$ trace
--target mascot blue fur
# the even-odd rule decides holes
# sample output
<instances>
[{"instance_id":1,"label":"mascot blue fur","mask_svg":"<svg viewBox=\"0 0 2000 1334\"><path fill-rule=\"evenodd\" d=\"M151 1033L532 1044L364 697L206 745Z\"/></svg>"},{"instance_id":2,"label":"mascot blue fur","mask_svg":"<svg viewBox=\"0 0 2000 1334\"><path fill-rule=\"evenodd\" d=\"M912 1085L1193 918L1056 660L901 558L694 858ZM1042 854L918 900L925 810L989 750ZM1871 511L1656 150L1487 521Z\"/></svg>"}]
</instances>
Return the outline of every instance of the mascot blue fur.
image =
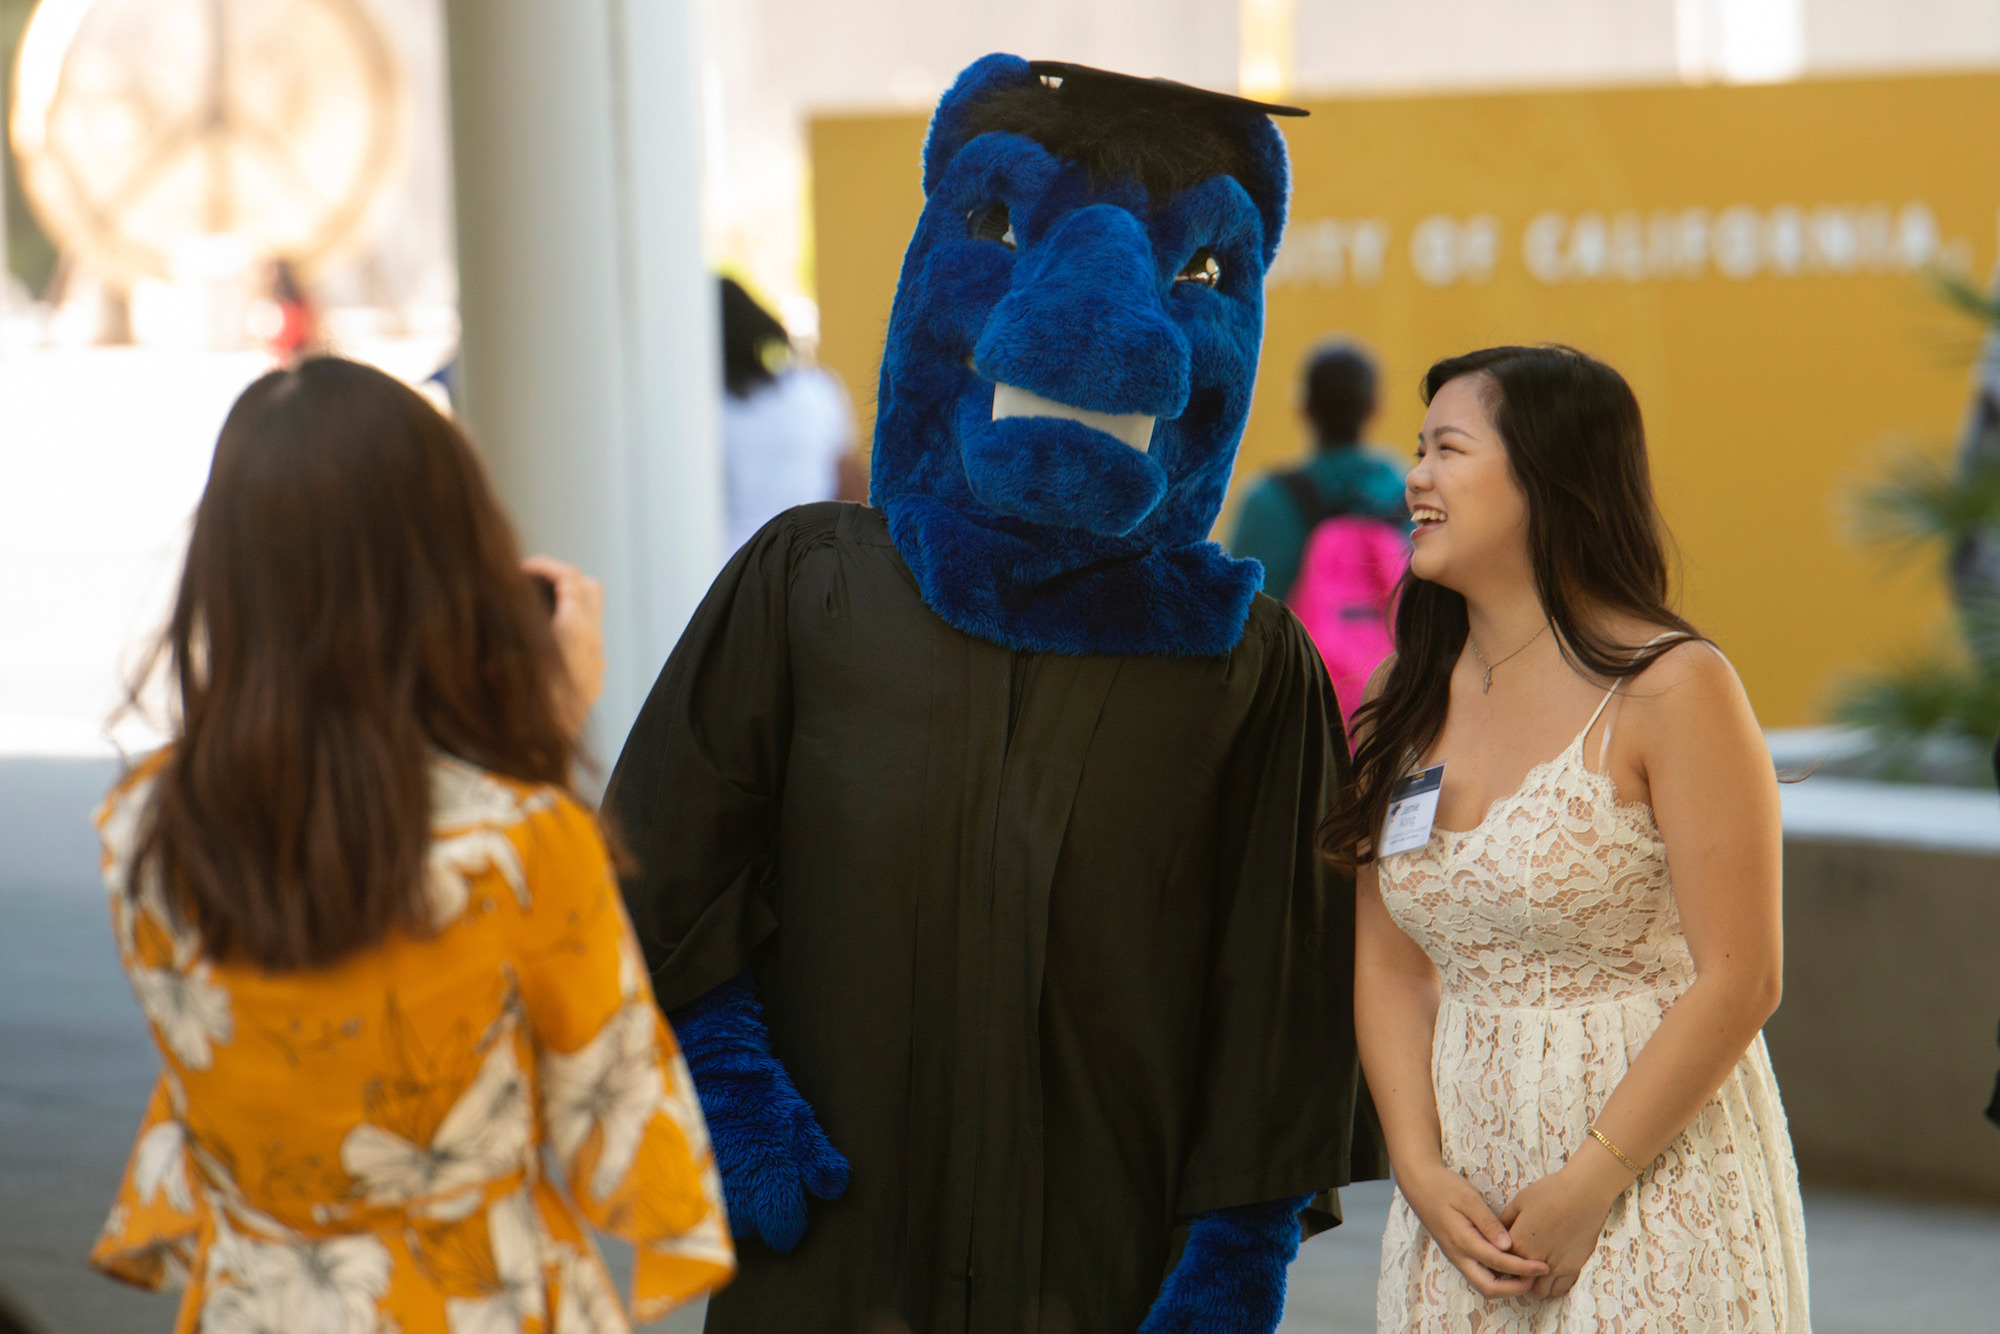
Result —
<instances>
[{"instance_id":1,"label":"mascot blue fur","mask_svg":"<svg viewBox=\"0 0 2000 1334\"><path fill-rule=\"evenodd\" d=\"M1304 114L1173 84L995 54L967 68L937 107L923 154L924 210L902 268L881 370L871 498L926 607L958 632L1021 654L1224 659L1243 641L1263 572L1209 542L1248 413L1262 334L1264 273L1280 242L1288 191L1288 156L1270 114ZM851 1171L774 1050L748 969L670 1011L708 1121L734 1232L789 1254L808 1232L808 1198L839 1201ZM1173 1259L1143 1321L1142 1333L1268 1334L1277 1324L1309 1194L1286 1194L1184 1216ZM612 807L647 724L643 715L613 781ZM617 817L630 827L652 817L629 796ZM701 925L660 935L693 939ZM627 882L644 935L646 913Z\"/></svg>"},{"instance_id":2,"label":"mascot blue fur","mask_svg":"<svg viewBox=\"0 0 2000 1334\"><path fill-rule=\"evenodd\" d=\"M1188 157L1135 162L1132 141L1159 128L1126 123L1158 109L1121 100L1121 86L1098 90L1101 103L1046 135L1087 160L1070 160L1024 134L981 128L1009 123L1010 102L1033 105L1043 92L1030 66L996 55L971 66L938 107L924 155L925 210L907 255L890 327L879 396L872 493L932 609L965 632L1016 648L1073 653L1222 655L1238 643L1262 566L1232 559L1207 537L1221 506L1250 404L1262 334L1263 276L1281 235L1289 176L1283 140L1262 110L1225 104L1220 116L1187 117ZM1112 418L1154 418L1139 449L1081 420L1036 414L996 418L996 384ZM1227 163L1237 174L1205 174Z\"/></svg>"}]
</instances>

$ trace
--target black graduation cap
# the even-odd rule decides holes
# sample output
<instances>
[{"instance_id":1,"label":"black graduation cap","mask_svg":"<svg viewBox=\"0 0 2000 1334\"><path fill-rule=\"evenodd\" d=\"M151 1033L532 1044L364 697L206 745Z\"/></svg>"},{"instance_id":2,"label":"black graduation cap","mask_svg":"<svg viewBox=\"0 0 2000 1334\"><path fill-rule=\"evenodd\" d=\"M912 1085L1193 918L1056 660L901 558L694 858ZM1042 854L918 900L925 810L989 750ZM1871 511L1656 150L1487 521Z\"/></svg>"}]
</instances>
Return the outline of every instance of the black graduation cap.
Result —
<instances>
[{"instance_id":1,"label":"black graduation cap","mask_svg":"<svg viewBox=\"0 0 2000 1334\"><path fill-rule=\"evenodd\" d=\"M1271 116L1305 117L1311 113L1300 107L1264 102L1202 88L1159 77L1146 78L1069 62L1040 60L1028 62L1032 72L1043 79L1095 85L1108 92L1124 89L1151 98L1163 98L1180 103L1188 109L1244 109Z\"/></svg>"}]
</instances>

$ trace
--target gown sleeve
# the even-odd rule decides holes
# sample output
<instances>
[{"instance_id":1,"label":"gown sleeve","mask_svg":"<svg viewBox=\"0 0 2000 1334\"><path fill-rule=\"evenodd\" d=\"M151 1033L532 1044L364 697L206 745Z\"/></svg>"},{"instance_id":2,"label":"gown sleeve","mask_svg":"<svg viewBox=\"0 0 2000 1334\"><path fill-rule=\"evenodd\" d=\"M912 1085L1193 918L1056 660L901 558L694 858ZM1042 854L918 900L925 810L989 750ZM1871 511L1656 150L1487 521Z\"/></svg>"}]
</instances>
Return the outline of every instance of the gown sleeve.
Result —
<instances>
[{"instance_id":1,"label":"gown sleeve","mask_svg":"<svg viewBox=\"0 0 2000 1334\"><path fill-rule=\"evenodd\" d=\"M605 806L637 867L623 877L623 892L662 1006L675 1009L746 969L753 951L776 930L776 829L792 723L788 625L789 571L796 511L773 520L740 550L714 582L665 665L637 718L606 788Z\"/></svg>"},{"instance_id":2,"label":"gown sleeve","mask_svg":"<svg viewBox=\"0 0 2000 1334\"><path fill-rule=\"evenodd\" d=\"M512 949L524 1009L535 1043L541 1123L579 1208L592 1225L634 1244L632 1312L641 1323L658 1318L678 1304L722 1285L735 1271L735 1256L707 1132L682 1055L658 1008L596 824L586 812L566 798L529 820L528 879L532 900Z\"/></svg>"},{"instance_id":3,"label":"gown sleeve","mask_svg":"<svg viewBox=\"0 0 2000 1334\"><path fill-rule=\"evenodd\" d=\"M206 1221L207 1201L195 1193L187 1159L182 1125L173 1108L165 1073L156 1082L109 1216L88 1258L93 1268L110 1277L151 1290L178 1290L186 1285Z\"/></svg>"},{"instance_id":4,"label":"gown sleeve","mask_svg":"<svg viewBox=\"0 0 2000 1334\"><path fill-rule=\"evenodd\" d=\"M1328 674L1302 626L1286 611L1265 628L1265 652L1249 713L1229 760L1203 1045L1197 1128L1176 1211L1182 1215L1307 1194L1377 1175L1372 1112L1361 1089L1352 1018L1353 880L1330 869L1317 851L1317 829L1337 789L1348 755Z\"/></svg>"}]
</instances>

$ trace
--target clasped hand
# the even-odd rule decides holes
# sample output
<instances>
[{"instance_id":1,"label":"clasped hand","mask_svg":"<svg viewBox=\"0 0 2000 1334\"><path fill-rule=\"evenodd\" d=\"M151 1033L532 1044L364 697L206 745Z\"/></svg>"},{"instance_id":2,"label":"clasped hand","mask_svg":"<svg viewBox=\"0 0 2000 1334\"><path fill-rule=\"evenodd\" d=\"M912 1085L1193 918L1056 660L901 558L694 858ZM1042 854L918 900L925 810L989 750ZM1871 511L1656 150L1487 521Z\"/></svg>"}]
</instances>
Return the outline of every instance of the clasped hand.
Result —
<instances>
[{"instance_id":1,"label":"clasped hand","mask_svg":"<svg viewBox=\"0 0 2000 1334\"><path fill-rule=\"evenodd\" d=\"M1523 1187L1502 1211L1499 1222L1510 1232L1514 1253L1542 1261L1548 1270L1532 1282L1526 1295L1538 1298L1562 1297L1575 1285L1582 1269L1599 1243L1610 1209L1633 1179L1619 1165L1598 1162L1595 1152Z\"/></svg>"},{"instance_id":2,"label":"clasped hand","mask_svg":"<svg viewBox=\"0 0 2000 1334\"><path fill-rule=\"evenodd\" d=\"M1434 1241L1475 1290L1488 1299L1561 1297L1572 1288L1599 1240L1608 1211L1631 1178L1610 1178L1573 1164L1528 1184L1495 1216L1484 1198L1461 1176L1440 1163L1403 1187L1404 1195Z\"/></svg>"}]
</instances>

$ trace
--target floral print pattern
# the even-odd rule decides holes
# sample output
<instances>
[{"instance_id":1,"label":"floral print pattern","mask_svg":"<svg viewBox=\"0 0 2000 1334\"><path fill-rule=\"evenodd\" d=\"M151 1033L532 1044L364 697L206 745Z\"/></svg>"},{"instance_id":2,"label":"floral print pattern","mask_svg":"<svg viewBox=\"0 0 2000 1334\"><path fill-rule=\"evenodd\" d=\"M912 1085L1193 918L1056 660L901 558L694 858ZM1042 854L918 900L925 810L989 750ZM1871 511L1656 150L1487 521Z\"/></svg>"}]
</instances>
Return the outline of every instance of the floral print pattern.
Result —
<instances>
[{"instance_id":1,"label":"floral print pattern","mask_svg":"<svg viewBox=\"0 0 2000 1334\"><path fill-rule=\"evenodd\" d=\"M528 1320L542 1321L546 1314L542 1250L531 1201L525 1192L517 1192L491 1204L487 1212L492 1267L482 1296L475 1298L446 1298L447 1320L451 1334L518 1334Z\"/></svg>"},{"instance_id":2,"label":"floral print pattern","mask_svg":"<svg viewBox=\"0 0 2000 1334\"><path fill-rule=\"evenodd\" d=\"M531 1143L533 1133L525 1082L514 1061L514 1043L496 1040L478 1075L458 1096L430 1139L420 1145L380 1126L365 1121L348 1132L340 1146L340 1162L369 1204L405 1204L426 1196L450 1196L503 1175L520 1164Z\"/></svg>"},{"instance_id":3,"label":"floral print pattern","mask_svg":"<svg viewBox=\"0 0 2000 1334\"><path fill-rule=\"evenodd\" d=\"M554 794L546 788L520 788L449 757L440 757L432 769L433 826L437 830L428 857L426 882L434 926L441 928L456 920L467 908L472 880L488 869L498 873L523 909L529 907L529 890L522 861L504 829L553 805Z\"/></svg>"},{"instance_id":4,"label":"floral print pattern","mask_svg":"<svg viewBox=\"0 0 2000 1334\"><path fill-rule=\"evenodd\" d=\"M202 1309L203 1331L283 1331L287 1334L376 1334L380 1300L388 1291L392 1265L389 1250L377 1238L365 1234L317 1241L266 1243L235 1236L215 1249L217 1260Z\"/></svg>"},{"instance_id":5,"label":"floral print pattern","mask_svg":"<svg viewBox=\"0 0 2000 1334\"><path fill-rule=\"evenodd\" d=\"M167 1208L180 1212L192 1212L195 1207L194 1198L187 1171L184 1131L179 1122L170 1120L155 1124L141 1136L135 1151L133 1166L134 1188L141 1202L149 1204L163 1196Z\"/></svg>"},{"instance_id":6,"label":"floral print pattern","mask_svg":"<svg viewBox=\"0 0 2000 1334\"><path fill-rule=\"evenodd\" d=\"M631 1313L648 1322L727 1281L735 1266L716 1168L683 1060L658 1010L594 822L568 796L438 758L431 783L434 839L424 881L437 933L420 939L399 934L326 970L280 975L204 959L193 924L174 920L156 886L131 882L132 856L158 760L143 766L108 798L98 815L115 937L131 983L162 1054L162 1072L92 1263L111 1276L152 1288L186 1287L180 1329L258 1334L625 1334L631 1325L584 1225L615 1231L637 1247ZM573 1186L573 1201L543 1177L545 1143Z\"/></svg>"},{"instance_id":7,"label":"floral print pattern","mask_svg":"<svg viewBox=\"0 0 2000 1334\"><path fill-rule=\"evenodd\" d=\"M128 970L129 981L142 1009L162 1042L187 1069L204 1070L212 1065L215 1046L233 1039L234 1023L228 993L214 982L209 964L193 960L191 942L178 942L172 964L158 968L134 966Z\"/></svg>"},{"instance_id":8,"label":"floral print pattern","mask_svg":"<svg viewBox=\"0 0 2000 1334\"><path fill-rule=\"evenodd\" d=\"M597 1133L600 1143L589 1189L599 1198L606 1198L630 1169L645 1127L660 1110L665 1096L665 1081L658 1063L643 1059L652 1046L654 1015L635 1000L627 1003L593 1041L572 1055L544 1055L541 1068L549 1133L556 1150L566 1160L575 1158L588 1134Z\"/></svg>"}]
</instances>

